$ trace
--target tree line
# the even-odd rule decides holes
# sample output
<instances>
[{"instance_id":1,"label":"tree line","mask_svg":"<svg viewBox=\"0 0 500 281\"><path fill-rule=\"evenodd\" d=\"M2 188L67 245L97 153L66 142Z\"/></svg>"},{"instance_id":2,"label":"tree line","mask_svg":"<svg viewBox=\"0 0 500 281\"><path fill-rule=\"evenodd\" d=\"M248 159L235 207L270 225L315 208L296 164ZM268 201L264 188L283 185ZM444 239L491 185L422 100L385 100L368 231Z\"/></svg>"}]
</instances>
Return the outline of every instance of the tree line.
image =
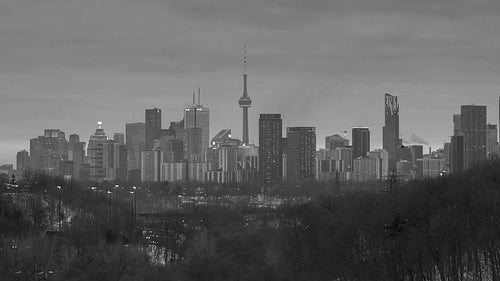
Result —
<instances>
[{"instance_id":1,"label":"tree line","mask_svg":"<svg viewBox=\"0 0 500 281\"><path fill-rule=\"evenodd\" d=\"M500 160L492 159L460 174L445 175L439 178L393 183L392 189L384 182L370 183L370 188L342 187L341 191L332 187L315 185L315 198L310 202L298 205L283 205L276 209L259 209L243 207L201 206L190 209L189 214L156 224L157 230L170 235L155 245L175 252L175 257L162 264L153 264L147 253L143 233L145 226L131 216L129 197L124 193L111 201L107 194L93 192L73 182L61 196L65 205L74 209L70 224L65 225L66 237L48 237L45 233L53 205L59 193L50 187L57 183L57 179L39 178L32 188L40 191L40 196L33 199L23 208L6 195L2 195L0 209L0 275L2 280L34 280L35 273L48 280L330 280L452 281L483 280L500 281ZM44 200L45 195L53 200Z\"/></svg>"}]
</instances>

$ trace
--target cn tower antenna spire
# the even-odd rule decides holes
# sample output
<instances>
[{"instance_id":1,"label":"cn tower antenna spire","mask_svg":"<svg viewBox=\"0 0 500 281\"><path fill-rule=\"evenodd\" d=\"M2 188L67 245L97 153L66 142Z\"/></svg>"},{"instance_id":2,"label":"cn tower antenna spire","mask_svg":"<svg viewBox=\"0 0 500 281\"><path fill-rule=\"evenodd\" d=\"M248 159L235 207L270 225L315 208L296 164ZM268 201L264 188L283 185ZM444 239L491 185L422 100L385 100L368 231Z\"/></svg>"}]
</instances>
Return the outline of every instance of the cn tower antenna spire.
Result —
<instances>
[{"instance_id":1,"label":"cn tower antenna spire","mask_svg":"<svg viewBox=\"0 0 500 281\"><path fill-rule=\"evenodd\" d=\"M202 105L201 104L201 100L200 87L198 87L198 106Z\"/></svg>"},{"instance_id":2,"label":"cn tower antenna spire","mask_svg":"<svg viewBox=\"0 0 500 281\"><path fill-rule=\"evenodd\" d=\"M247 59L246 48L246 44L244 44L244 53L243 68L243 74L245 75L247 74L246 69Z\"/></svg>"}]
</instances>

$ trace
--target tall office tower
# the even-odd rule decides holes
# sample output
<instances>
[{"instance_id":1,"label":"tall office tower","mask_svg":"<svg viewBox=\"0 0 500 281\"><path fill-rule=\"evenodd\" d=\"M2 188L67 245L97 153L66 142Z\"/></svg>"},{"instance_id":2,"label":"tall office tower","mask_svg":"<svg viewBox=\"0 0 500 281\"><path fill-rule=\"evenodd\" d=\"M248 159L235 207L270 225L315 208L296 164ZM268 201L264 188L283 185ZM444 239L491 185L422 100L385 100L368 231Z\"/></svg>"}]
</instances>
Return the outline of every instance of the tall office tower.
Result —
<instances>
[{"instance_id":1,"label":"tall office tower","mask_svg":"<svg viewBox=\"0 0 500 281\"><path fill-rule=\"evenodd\" d=\"M314 168L316 149L316 136L314 127L287 127L287 179L291 182L298 182L308 178L314 178Z\"/></svg>"},{"instance_id":2,"label":"tall office tower","mask_svg":"<svg viewBox=\"0 0 500 281\"><path fill-rule=\"evenodd\" d=\"M192 127L185 129L185 136L184 140L185 148L185 155L184 153L185 159L189 160L193 157L203 154L202 143L202 128L196 127Z\"/></svg>"},{"instance_id":3,"label":"tall office tower","mask_svg":"<svg viewBox=\"0 0 500 281\"><path fill-rule=\"evenodd\" d=\"M247 92L247 80L246 65L247 61L246 50L246 46L245 44L244 53L244 58L243 65L244 63L243 80L243 95L239 100L239 105L243 110L243 138L242 140L244 144L249 144L248 122L248 110L251 106L252 102Z\"/></svg>"},{"instance_id":4,"label":"tall office tower","mask_svg":"<svg viewBox=\"0 0 500 281\"><path fill-rule=\"evenodd\" d=\"M333 134L335 135L325 137L325 149L329 151L332 151L339 147L345 147L349 146L349 140L337 134Z\"/></svg>"},{"instance_id":5,"label":"tall office tower","mask_svg":"<svg viewBox=\"0 0 500 281\"><path fill-rule=\"evenodd\" d=\"M72 179L81 179L82 175L82 165L84 164L85 154L85 142L80 142L79 136L77 134L73 134L69 136L68 151L68 160L73 162L73 169Z\"/></svg>"},{"instance_id":6,"label":"tall office tower","mask_svg":"<svg viewBox=\"0 0 500 281\"><path fill-rule=\"evenodd\" d=\"M168 141L166 151L172 152L173 156L173 162L182 162L184 159L184 143L182 140L174 139Z\"/></svg>"},{"instance_id":7,"label":"tall office tower","mask_svg":"<svg viewBox=\"0 0 500 281\"><path fill-rule=\"evenodd\" d=\"M210 138L209 121L209 108L205 107L201 105L200 96L200 91L198 87L198 102L199 103L195 104L195 94L193 91L193 102L192 106L184 109L184 130L193 127L197 127L201 128L201 140L202 150L208 149L209 145Z\"/></svg>"},{"instance_id":8,"label":"tall office tower","mask_svg":"<svg viewBox=\"0 0 500 281\"><path fill-rule=\"evenodd\" d=\"M18 172L23 173L24 173L24 171L30 168L30 157L28 151L24 150L17 152L16 159L16 168Z\"/></svg>"},{"instance_id":9,"label":"tall office tower","mask_svg":"<svg viewBox=\"0 0 500 281\"><path fill-rule=\"evenodd\" d=\"M98 120L97 124L97 128L94 134L90 136L87 152L88 158L89 156L90 179L94 181L101 181L105 179L106 173L104 165L104 146L107 141L107 137L102 126L102 122Z\"/></svg>"},{"instance_id":10,"label":"tall office tower","mask_svg":"<svg viewBox=\"0 0 500 281\"><path fill-rule=\"evenodd\" d=\"M156 108L152 109L146 109L145 112L145 150L153 150L154 140L160 138L161 128L161 109Z\"/></svg>"},{"instance_id":11,"label":"tall office tower","mask_svg":"<svg viewBox=\"0 0 500 281\"><path fill-rule=\"evenodd\" d=\"M447 172L449 172L450 165L451 143L449 142L444 142L443 148L444 152L445 165L447 169Z\"/></svg>"},{"instance_id":12,"label":"tall office tower","mask_svg":"<svg viewBox=\"0 0 500 281\"><path fill-rule=\"evenodd\" d=\"M385 96L385 125L383 128L383 148L388 152L389 166L389 170L392 171L396 169L396 162L398 161L399 133L399 107L397 97L386 93Z\"/></svg>"},{"instance_id":13,"label":"tall office tower","mask_svg":"<svg viewBox=\"0 0 500 281\"><path fill-rule=\"evenodd\" d=\"M451 137L450 154L450 169L451 173L455 173L463 171L464 167L464 136L460 135L456 135Z\"/></svg>"},{"instance_id":14,"label":"tall office tower","mask_svg":"<svg viewBox=\"0 0 500 281\"><path fill-rule=\"evenodd\" d=\"M454 130L453 133L454 136L462 135L462 127L461 118L461 114L454 114L453 117Z\"/></svg>"},{"instance_id":15,"label":"tall office tower","mask_svg":"<svg viewBox=\"0 0 500 281\"><path fill-rule=\"evenodd\" d=\"M126 145L128 153L128 170L136 170L140 169L140 152L145 149L145 123L126 123Z\"/></svg>"},{"instance_id":16,"label":"tall office tower","mask_svg":"<svg viewBox=\"0 0 500 281\"><path fill-rule=\"evenodd\" d=\"M118 157L114 158L118 161L116 169L116 179L120 181L127 181L128 179L128 153L126 145L122 144L117 144L118 148L117 149L118 153Z\"/></svg>"},{"instance_id":17,"label":"tall office tower","mask_svg":"<svg viewBox=\"0 0 500 281\"><path fill-rule=\"evenodd\" d=\"M52 175L58 174L60 161L67 160L67 141L65 138L65 134L59 130L51 129L47 129L44 131L44 135L30 140L30 157L31 163L30 165L33 170L37 170Z\"/></svg>"},{"instance_id":18,"label":"tall office tower","mask_svg":"<svg viewBox=\"0 0 500 281\"><path fill-rule=\"evenodd\" d=\"M471 167L475 164L486 159L487 154L486 149L487 139L486 106L468 105L461 105L461 115L462 131L464 138L464 168L466 169Z\"/></svg>"},{"instance_id":19,"label":"tall office tower","mask_svg":"<svg viewBox=\"0 0 500 281\"><path fill-rule=\"evenodd\" d=\"M369 153L370 149L370 132L368 127L356 127L352 129L352 139L353 153L353 157L354 159L360 157L365 157L368 151Z\"/></svg>"},{"instance_id":20,"label":"tall office tower","mask_svg":"<svg viewBox=\"0 0 500 281\"><path fill-rule=\"evenodd\" d=\"M114 142L116 141L109 139L111 140L106 140L103 145L103 163L105 174L104 179L107 181L114 181L116 178L116 174L117 158L119 157L118 153L120 153L117 151L118 145Z\"/></svg>"},{"instance_id":21,"label":"tall office tower","mask_svg":"<svg viewBox=\"0 0 500 281\"><path fill-rule=\"evenodd\" d=\"M498 148L497 129L497 125L492 124L488 124L487 127L487 156L490 157L494 155L498 154Z\"/></svg>"},{"instance_id":22,"label":"tall office tower","mask_svg":"<svg viewBox=\"0 0 500 281\"><path fill-rule=\"evenodd\" d=\"M177 131L180 130L184 130L184 124L185 122L183 118L182 120L178 121L174 121L170 122L169 128L168 130L172 132L175 138L179 138L176 135Z\"/></svg>"},{"instance_id":23,"label":"tall office tower","mask_svg":"<svg viewBox=\"0 0 500 281\"><path fill-rule=\"evenodd\" d=\"M120 145L125 145L125 137L123 133L115 133L113 138L114 142Z\"/></svg>"},{"instance_id":24,"label":"tall office tower","mask_svg":"<svg viewBox=\"0 0 500 281\"><path fill-rule=\"evenodd\" d=\"M281 114L260 114L259 125L259 166L261 183L266 185L281 182L283 177L282 172L283 168L282 163L283 158L282 137L282 123Z\"/></svg>"}]
</instances>

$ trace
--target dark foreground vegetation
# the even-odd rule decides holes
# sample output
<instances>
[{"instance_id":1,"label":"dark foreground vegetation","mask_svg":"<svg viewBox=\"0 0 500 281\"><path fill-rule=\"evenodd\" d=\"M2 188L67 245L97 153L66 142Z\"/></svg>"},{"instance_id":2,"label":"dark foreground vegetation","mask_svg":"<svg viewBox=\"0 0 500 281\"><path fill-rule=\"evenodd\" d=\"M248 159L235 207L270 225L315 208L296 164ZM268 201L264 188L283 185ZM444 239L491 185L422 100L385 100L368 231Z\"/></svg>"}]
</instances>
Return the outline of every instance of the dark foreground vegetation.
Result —
<instances>
[{"instance_id":1,"label":"dark foreground vegetation","mask_svg":"<svg viewBox=\"0 0 500 281\"><path fill-rule=\"evenodd\" d=\"M76 184L70 186L63 197L64 205L73 210L71 222L64 225L63 232L52 235L47 233L57 219L52 210L56 209L58 192L49 187L57 183L50 179L32 186L30 193L38 189L40 194L22 202L5 193L0 200L0 280L140 280L408 280L437 280L444 281L485 280L500 281L500 160L492 160L459 175L452 175L434 179L394 184L392 192L386 189L386 183L373 184L372 190L351 190L344 186L341 192L334 192L335 188L325 188L322 194L309 203L298 205L285 205L275 210L217 206L196 207L155 224L148 224L131 216L130 201L115 199L112 205L106 195L86 190ZM147 245L169 249L170 257L163 257L164 263L153 263ZM146 241L143 231L148 227L164 237L153 243Z\"/></svg>"}]
</instances>

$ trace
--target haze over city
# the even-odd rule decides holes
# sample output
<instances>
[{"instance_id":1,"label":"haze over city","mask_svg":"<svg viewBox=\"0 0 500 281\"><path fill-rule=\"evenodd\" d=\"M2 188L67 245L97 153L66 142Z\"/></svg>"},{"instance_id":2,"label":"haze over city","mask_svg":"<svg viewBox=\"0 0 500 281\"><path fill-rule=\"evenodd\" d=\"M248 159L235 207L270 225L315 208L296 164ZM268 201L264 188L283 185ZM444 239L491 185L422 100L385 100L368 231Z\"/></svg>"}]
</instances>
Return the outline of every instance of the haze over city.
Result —
<instances>
[{"instance_id":1,"label":"haze over city","mask_svg":"<svg viewBox=\"0 0 500 281\"><path fill-rule=\"evenodd\" d=\"M249 115L250 142L258 143L258 117L260 113L276 112L283 115L284 126L315 126L319 147L323 146L324 137L360 125L370 127L373 147L382 147L383 94L389 92L399 97L401 137L412 143L427 143L434 148L441 147L453 132L451 114L460 113L460 104L480 104L488 106L488 122L498 124L496 104L500 87L498 80L500 68L496 51L500 46L499 21L500 3L493 1L443 1L420 3L384 0L373 3L369 1L274 1L185 0L181 1L89 0L65 0L29 1L5 0L0 3L0 115L5 127L0 137L0 163L15 163L15 152L29 147L29 139L42 134L44 128L60 128L69 134L77 132L85 142L93 132L97 121L102 119L106 133L125 132L124 123L144 120L144 108L160 107L163 111L163 124L181 119L184 107L190 104L192 90L201 86L202 103L211 109L211 137L222 128L232 128L235 137L241 138L241 111L237 104L242 92L242 44L248 45L248 90L253 102Z\"/></svg>"}]
</instances>

